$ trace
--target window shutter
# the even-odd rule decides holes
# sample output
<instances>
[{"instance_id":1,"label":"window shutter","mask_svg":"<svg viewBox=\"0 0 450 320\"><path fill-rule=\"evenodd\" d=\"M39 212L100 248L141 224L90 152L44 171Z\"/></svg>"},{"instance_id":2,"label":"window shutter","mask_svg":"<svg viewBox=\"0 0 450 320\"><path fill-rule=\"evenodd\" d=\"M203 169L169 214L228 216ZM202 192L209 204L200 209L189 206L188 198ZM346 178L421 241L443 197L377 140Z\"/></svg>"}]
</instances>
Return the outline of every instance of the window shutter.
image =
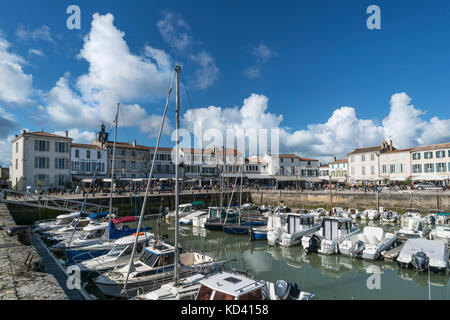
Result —
<instances>
[{"instance_id":1,"label":"window shutter","mask_svg":"<svg viewBox=\"0 0 450 320\"><path fill-rule=\"evenodd\" d=\"M38 151L38 140L34 140L35 146L35 151Z\"/></svg>"},{"instance_id":2,"label":"window shutter","mask_svg":"<svg viewBox=\"0 0 450 320\"><path fill-rule=\"evenodd\" d=\"M49 168L49 158L46 158L46 168Z\"/></svg>"},{"instance_id":3,"label":"window shutter","mask_svg":"<svg viewBox=\"0 0 450 320\"><path fill-rule=\"evenodd\" d=\"M68 159L65 159L65 169L68 169L69 162Z\"/></svg>"},{"instance_id":4,"label":"window shutter","mask_svg":"<svg viewBox=\"0 0 450 320\"><path fill-rule=\"evenodd\" d=\"M55 158L55 168L58 169L58 158Z\"/></svg>"},{"instance_id":5,"label":"window shutter","mask_svg":"<svg viewBox=\"0 0 450 320\"><path fill-rule=\"evenodd\" d=\"M38 168L38 159L39 158L35 157L35 168Z\"/></svg>"}]
</instances>

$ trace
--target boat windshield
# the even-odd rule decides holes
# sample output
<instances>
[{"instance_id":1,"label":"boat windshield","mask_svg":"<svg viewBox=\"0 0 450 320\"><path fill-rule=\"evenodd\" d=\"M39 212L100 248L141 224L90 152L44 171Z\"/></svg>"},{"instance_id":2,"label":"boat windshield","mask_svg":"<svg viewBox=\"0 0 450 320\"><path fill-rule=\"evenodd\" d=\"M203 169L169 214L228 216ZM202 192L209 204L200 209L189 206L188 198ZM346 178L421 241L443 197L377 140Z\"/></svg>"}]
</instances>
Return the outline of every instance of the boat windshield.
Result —
<instances>
[{"instance_id":1,"label":"boat windshield","mask_svg":"<svg viewBox=\"0 0 450 320\"><path fill-rule=\"evenodd\" d=\"M104 234L105 230L105 229L98 229L100 230L86 231L81 233L79 237L80 240L87 240L100 238Z\"/></svg>"},{"instance_id":2,"label":"boat windshield","mask_svg":"<svg viewBox=\"0 0 450 320\"><path fill-rule=\"evenodd\" d=\"M411 219L403 219L401 224L402 229L413 230L419 230L419 227L421 230L421 225L419 221Z\"/></svg>"},{"instance_id":3,"label":"boat windshield","mask_svg":"<svg viewBox=\"0 0 450 320\"><path fill-rule=\"evenodd\" d=\"M147 265L151 267L153 267L159 258L159 255L153 253L148 250L145 250L145 251L139 260Z\"/></svg>"},{"instance_id":4,"label":"boat windshield","mask_svg":"<svg viewBox=\"0 0 450 320\"><path fill-rule=\"evenodd\" d=\"M190 211L190 207L189 206L185 206L181 207L180 205L179 210L180 213L186 212L189 212Z\"/></svg>"},{"instance_id":5,"label":"boat windshield","mask_svg":"<svg viewBox=\"0 0 450 320\"><path fill-rule=\"evenodd\" d=\"M108 257L118 257L124 250L129 245L123 244L125 245L117 245L112 248L107 254Z\"/></svg>"}]
</instances>

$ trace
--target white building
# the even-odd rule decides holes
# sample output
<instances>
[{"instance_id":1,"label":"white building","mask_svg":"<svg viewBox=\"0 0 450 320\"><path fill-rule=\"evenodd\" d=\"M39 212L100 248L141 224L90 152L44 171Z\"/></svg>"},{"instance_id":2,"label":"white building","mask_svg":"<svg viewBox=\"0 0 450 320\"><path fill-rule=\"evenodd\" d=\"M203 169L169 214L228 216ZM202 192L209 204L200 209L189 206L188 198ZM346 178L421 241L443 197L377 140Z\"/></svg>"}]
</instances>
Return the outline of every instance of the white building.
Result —
<instances>
[{"instance_id":1,"label":"white building","mask_svg":"<svg viewBox=\"0 0 450 320\"><path fill-rule=\"evenodd\" d=\"M330 169L329 164L320 164L319 167L319 179L326 182L327 181L329 181L330 171Z\"/></svg>"},{"instance_id":2,"label":"white building","mask_svg":"<svg viewBox=\"0 0 450 320\"><path fill-rule=\"evenodd\" d=\"M378 183L383 179L381 179L379 170L380 166L379 158L382 153L396 150L393 146L391 140L390 145L387 141L383 141L381 146L372 147L356 149L348 154L348 182L351 184L357 184Z\"/></svg>"},{"instance_id":3,"label":"white building","mask_svg":"<svg viewBox=\"0 0 450 320\"><path fill-rule=\"evenodd\" d=\"M382 181L388 180L394 182L405 181L411 177L411 158L410 149L405 149L403 150L395 150L383 152L379 157L379 167L380 177Z\"/></svg>"},{"instance_id":4,"label":"white building","mask_svg":"<svg viewBox=\"0 0 450 320\"><path fill-rule=\"evenodd\" d=\"M441 181L448 185L450 181L450 143L440 144L416 147L410 150L411 156L411 175L413 181L432 181L437 182Z\"/></svg>"},{"instance_id":5,"label":"white building","mask_svg":"<svg viewBox=\"0 0 450 320\"><path fill-rule=\"evenodd\" d=\"M45 132L27 132L24 130L21 134L16 136L12 141L12 162L10 176L12 188L19 191L25 191L27 186L31 186L31 191L38 190L64 189L66 185L71 184L70 163L70 146L71 140L68 136L68 132L66 130L66 136L61 136Z\"/></svg>"},{"instance_id":6,"label":"white building","mask_svg":"<svg viewBox=\"0 0 450 320\"><path fill-rule=\"evenodd\" d=\"M349 160L345 159L336 160L336 156L333 162L329 163L329 173L331 177L331 181L333 182L337 182L342 183L347 182L348 170L348 161Z\"/></svg>"},{"instance_id":7,"label":"white building","mask_svg":"<svg viewBox=\"0 0 450 320\"><path fill-rule=\"evenodd\" d=\"M93 144L91 145L87 144L71 143L71 170L72 178L79 179L79 180L92 178L95 172L96 179L107 178L107 151L99 146Z\"/></svg>"}]
</instances>

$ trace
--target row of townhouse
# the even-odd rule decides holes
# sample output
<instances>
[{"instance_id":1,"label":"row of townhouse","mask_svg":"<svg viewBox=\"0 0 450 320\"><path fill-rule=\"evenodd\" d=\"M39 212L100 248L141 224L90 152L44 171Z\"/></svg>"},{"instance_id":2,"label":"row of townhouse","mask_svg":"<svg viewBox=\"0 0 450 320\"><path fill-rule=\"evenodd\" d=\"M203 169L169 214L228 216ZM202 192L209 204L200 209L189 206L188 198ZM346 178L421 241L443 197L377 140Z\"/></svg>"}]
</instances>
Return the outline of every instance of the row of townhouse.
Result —
<instances>
[{"instance_id":1,"label":"row of townhouse","mask_svg":"<svg viewBox=\"0 0 450 320\"><path fill-rule=\"evenodd\" d=\"M10 179L12 188L22 191L29 187L33 190L63 189L80 180L90 181L94 177L98 179L109 179L112 171L114 143L107 141L108 136L102 127L101 131L97 133L97 139L91 144L74 143L66 131L65 136L57 135L42 131L36 132L30 132L24 131L12 140L12 163L10 167ZM241 173L241 168L246 179L263 181L267 179L278 184L297 181L319 182L318 160L300 157L294 154L281 154L273 155L269 153L263 156L246 157L236 149L225 148L193 149L181 148L183 163L179 168L179 177L188 180L200 180L215 179L219 174L223 175L228 183L233 182ZM116 142L114 169L116 179L129 179L142 180L147 179L153 160L155 164L152 177L158 179L169 179L175 177L175 166L172 160L173 148L159 148L157 153L155 148L137 144L134 139L133 143L123 142Z\"/></svg>"},{"instance_id":2,"label":"row of townhouse","mask_svg":"<svg viewBox=\"0 0 450 320\"><path fill-rule=\"evenodd\" d=\"M331 176L332 181L341 182L346 182L350 184L356 184L381 183L387 180L395 182L405 181L409 180L414 181L421 181L440 182L448 186L450 179L450 143L437 144L404 149L398 149L393 146L392 141L387 142L386 140L379 146L355 149L349 153L347 159L337 160L326 165L320 165L320 178L325 180Z\"/></svg>"}]
</instances>

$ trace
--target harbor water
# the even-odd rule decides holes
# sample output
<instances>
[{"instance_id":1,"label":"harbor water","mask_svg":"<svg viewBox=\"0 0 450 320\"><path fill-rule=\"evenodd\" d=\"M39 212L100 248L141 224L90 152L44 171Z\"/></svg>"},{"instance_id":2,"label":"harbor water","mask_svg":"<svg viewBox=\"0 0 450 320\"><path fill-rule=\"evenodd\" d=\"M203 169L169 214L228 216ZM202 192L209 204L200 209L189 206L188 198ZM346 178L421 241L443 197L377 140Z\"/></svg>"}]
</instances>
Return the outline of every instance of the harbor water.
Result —
<instances>
[{"instance_id":1,"label":"harbor water","mask_svg":"<svg viewBox=\"0 0 450 320\"><path fill-rule=\"evenodd\" d=\"M412 270L400 269L395 262L390 262L382 260L372 261L353 259L337 254L329 256L315 253L309 255L299 246L287 248L283 247L267 247L267 241L250 241L248 235L239 236L235 235L230 235L220 231L211 231L190 226L180 226L179 238L181 247L188 251L198 251L218 259L237 259L228 266L247 272L256 279L261 279L273 282L282 279L291 282L298 282L303 290L315 294L315 299L336 299L341 300L382 299L386 300L399 299L411 300L416 299L424 300L433 299L449 300L450 295L449 275L430 273L430 296L429 291L429 277L427 273L419 273ZM174 244L174 222L156 219L146 219L144 225L153 227L153 232L161 236L168 235L167 243ZM30 219L37 220L37 213L33 209L33 213L20 210L16 215L15 219L22 222L31 223ZM378 222L368 222L368 224L383 227L385 231L393 232L398 229L398 224L382 224ZM92 283L85 288L99 298L103 298ZM39 216L49 217L53 214L40 212ZM358 220L359 227L363 228L366 224Z\"/></svg>"}]
</instances>

